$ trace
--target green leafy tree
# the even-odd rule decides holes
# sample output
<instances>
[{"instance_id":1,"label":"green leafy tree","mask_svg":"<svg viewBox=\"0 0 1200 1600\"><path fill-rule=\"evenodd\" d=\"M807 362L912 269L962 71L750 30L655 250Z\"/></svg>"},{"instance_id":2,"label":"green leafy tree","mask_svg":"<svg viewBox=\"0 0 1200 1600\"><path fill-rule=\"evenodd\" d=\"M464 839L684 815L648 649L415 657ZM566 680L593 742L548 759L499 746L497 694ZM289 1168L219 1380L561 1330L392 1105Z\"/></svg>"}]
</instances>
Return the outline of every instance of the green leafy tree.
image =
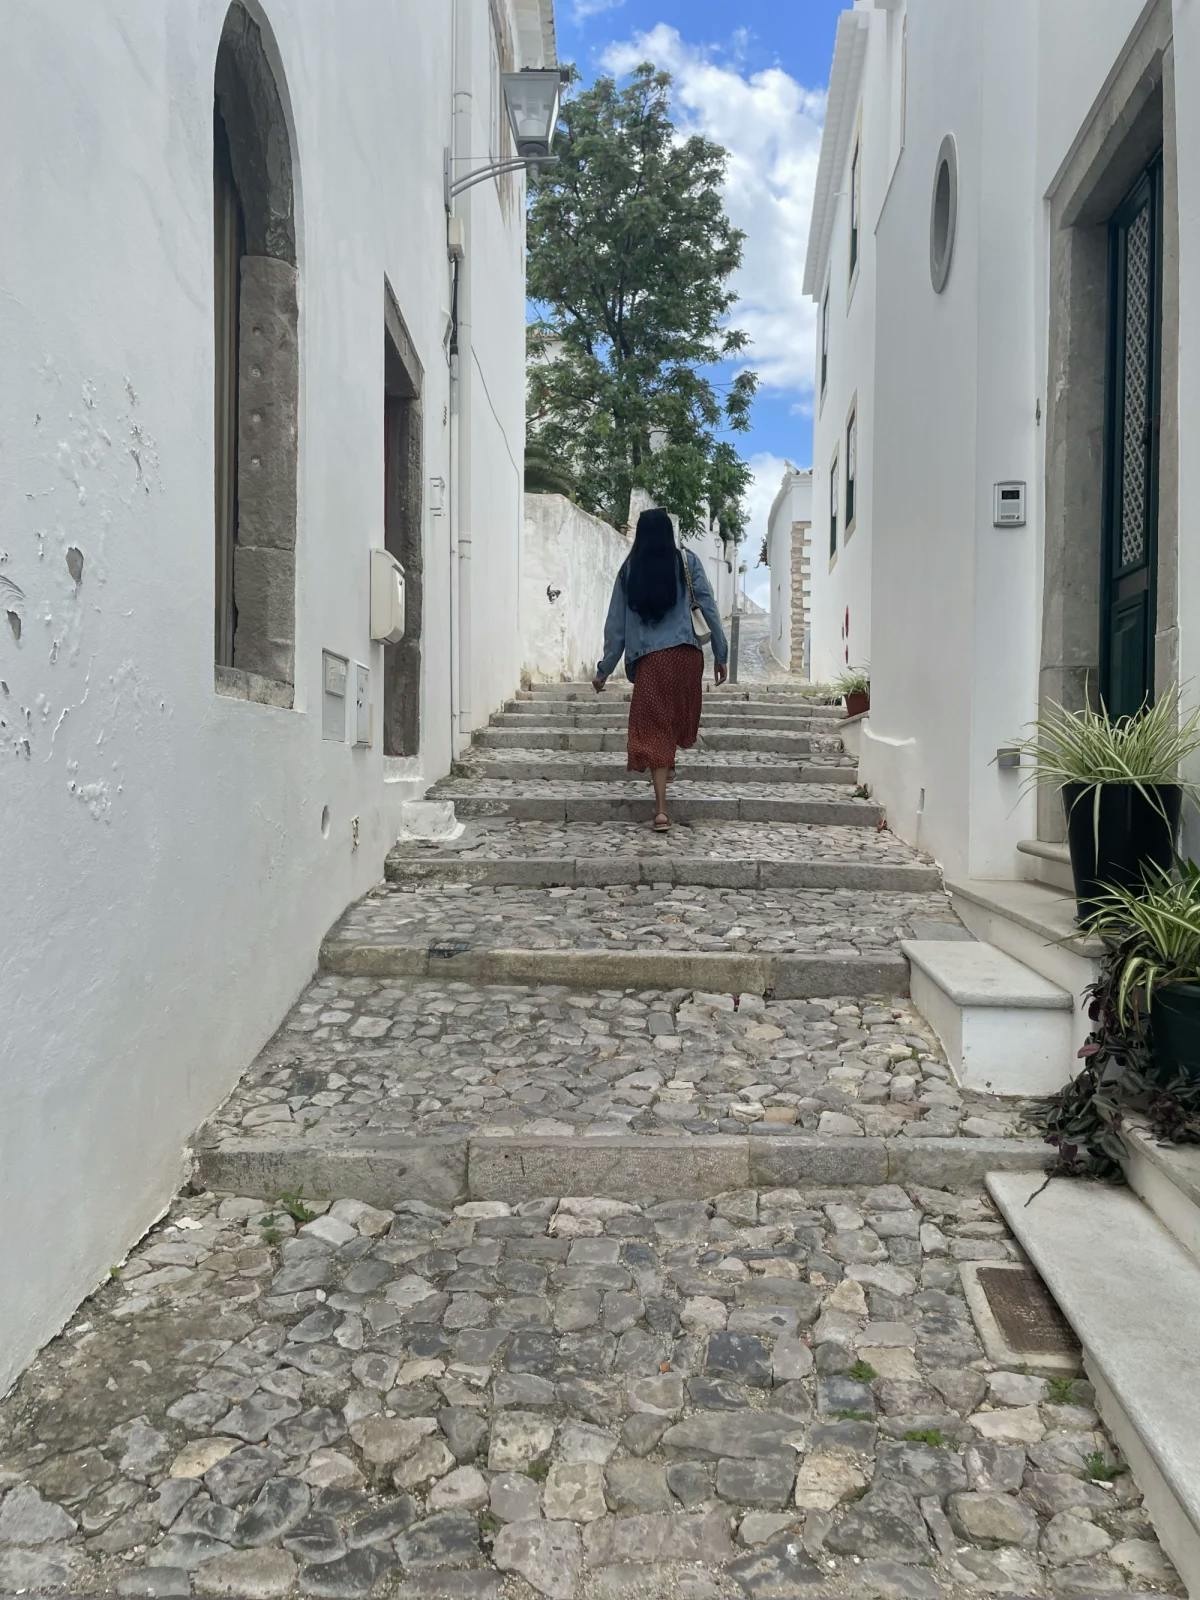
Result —
<instances>
[{"instance_id":1,"label":"green leafy tree","mask_svg":"<svg viewBox=\"0 0 1200 1600\"><path fill-rule=\"evenodd\" d=\"M524 488L529 493L559 494L571 499L577 499L578 489L569 468L561 459L553 457L532 437L525 451L524 470Z\"/></svg>"},{"instance_id":2,"label":"green leafy tree","mask_svg":"<svg viewBox=\"0 0 1200 1600\"><path fill-rule=\"evenodd\" d=\"M727 159L723 148L697 135L681 139L670 117L670 75L643 63L623 89L608 77L566 98L556 147L559 163L541 171L531 202L528 235L528 293L544 313L530 328L530 423L540 456L561 460L584 507L620 525L627 515L631 489L641 488L677 515L684 533L696 532L712 514L725 537L740 538L750 470L721 431L746 431L757 379L743 371L720 393L711 375L712 365L743 350L747 336L728 321L736 298L728 283L741 259L744 235L726 217L720 192Z\"/></svg>"}]
</instances>

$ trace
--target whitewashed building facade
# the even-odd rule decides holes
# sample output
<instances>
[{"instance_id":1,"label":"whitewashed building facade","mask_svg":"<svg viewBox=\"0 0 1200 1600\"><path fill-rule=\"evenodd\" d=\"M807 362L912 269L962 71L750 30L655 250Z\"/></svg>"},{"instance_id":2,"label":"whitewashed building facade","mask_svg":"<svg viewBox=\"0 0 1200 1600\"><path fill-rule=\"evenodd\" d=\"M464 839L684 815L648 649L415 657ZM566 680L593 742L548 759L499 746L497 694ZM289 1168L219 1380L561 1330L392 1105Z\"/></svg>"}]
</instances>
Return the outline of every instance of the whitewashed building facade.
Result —
<instances>
[{"instance_id":1,"label":"whitewashed building facade","mask_svg":"<svg viewBox=\"0 0 1200 1600\"><path fill-rule=\"evenodd\" d=\"M770 574L769 612L769 648L774 659L786 670L807 676L811 651L810 618L811 573L812 469L797 469L789 463L785 469L768 515L768 525L763 554Z\"/></svg>"},{"instance_id":2,"label":"whitewashed building facade","mask_svg":"<svg viewBox=\"0 0 1200 1600\"><path fill-rule=\"evenodd\" d=\"M814 389L811 668L814 681L829 681L847 668L869 665L872 612L871 567L875 503L868 461L874 438L876 338L876 223L901 151L904 95L904 9L861 2L839 19L803 286L819 307Z\"/></svg>"},{"instance_id":3,"label":"whitewashed building facade","mask_svg":"<svg viewBox=\"0 0 1200 1600\"><path fill-rule=\"evenodd\" d=\"M840 20L807 267L809 290L829 311L821 316L814 491L814 674L846 655L846 609L850 610L849 662L871 666L873 710L863 734L862 768L897 832L934 852L954 880L1015 880L1062 868L1039 844L1057 846L1063 830L1057 805L1020 797L1020 773L994 760L1050 698L1077 705L1088 688L1122 711L1171 678L1194 679L1200 650L1200 561L1185 538L1188 458L1180 449L1200 384L1200 309L1181 270L1200 208L1200 147L1188 139L1195 113L1175 85L1200 82L1200 20L1186 0L1099 0L1086 9L1052 0L859 0ZM856 510L847 518L845 419L857 399ZM858 194L860 268L851 293L851 199ZM842 483L830 502L828 467L836 451Z\"/></svg>"},{"instance_id":4,"label":"whitewashed building facade","mask_svg":"<svg viewBox=\"0 0 1200 1600\"><path fill-rule=\"evenodd\" d=\"M339 7L317 0L112 0L12 0L0 77L2 180L0 256L0 741L8 919L0 965L5 1111L0 1121L0 1389L142 1231L178 1185L185 1142L260 1047L313 969L319 939L344 906L378 880L403 799L420 795L517 681L524 395L524 176L482 182L447 207L444 179L513 153L500 74L555 63L552 0L448 0ZM371 642L370 552L387 546L407 567L407 635L400 645Z\"/></svg>"}]
</instances>

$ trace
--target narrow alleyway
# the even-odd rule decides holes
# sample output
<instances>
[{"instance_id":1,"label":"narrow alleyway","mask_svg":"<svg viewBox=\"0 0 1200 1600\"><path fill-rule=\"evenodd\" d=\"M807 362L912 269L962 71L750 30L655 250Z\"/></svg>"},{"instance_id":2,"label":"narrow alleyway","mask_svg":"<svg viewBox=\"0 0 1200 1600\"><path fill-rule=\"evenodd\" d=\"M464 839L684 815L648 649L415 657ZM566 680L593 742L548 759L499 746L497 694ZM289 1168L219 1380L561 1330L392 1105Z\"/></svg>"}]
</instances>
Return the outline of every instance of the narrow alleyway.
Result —
<instances>
[{"instance_id":1,"label":"narrow alleyway","mask_svg":"<svg viewBox=\"0 0 1200 1600\"><path fill-rule=\"evenodd\" d=\"M771 617L766 612L747 612L742 615L739 622L740 642L739 682L743 684L764 683L783 685L796 682L795 677L775 659L770 650Z\"/></svg>"},{"instance_id":2,"label":"narrow alleyway","mask_svg":"<svg viewBox=\"0 0 1200 1600\"><path fill-rule=\"evenodd\" d=\"M135 1596L235 1595L510 1600L783 1600L803 1594L894 1600L1001 1594L1069 1597L1178 1592L1129 1475L1100 1426L1090 1386L1066 1365L1051 1379L988 1357L968 1306L961 1269L1016 1261L1017 1251L982 1184L986 1172L1045 1163L1020 1104L960 1092L930 1031L909 1005L902 937L963 937L932 864L891 837L839 745L836 713L765 673L708 697L701 745L680 767L671 835L649 832L647 787L624 774L624 695L557 686L518 696L438 793L453 799L466 830L454 842L397 846L380 890L347 912L324 943L320 973L197 1143L195 1185L36 1362L0 1411L0 1590L52 1587Z\"/></svg>"}]
</instances>

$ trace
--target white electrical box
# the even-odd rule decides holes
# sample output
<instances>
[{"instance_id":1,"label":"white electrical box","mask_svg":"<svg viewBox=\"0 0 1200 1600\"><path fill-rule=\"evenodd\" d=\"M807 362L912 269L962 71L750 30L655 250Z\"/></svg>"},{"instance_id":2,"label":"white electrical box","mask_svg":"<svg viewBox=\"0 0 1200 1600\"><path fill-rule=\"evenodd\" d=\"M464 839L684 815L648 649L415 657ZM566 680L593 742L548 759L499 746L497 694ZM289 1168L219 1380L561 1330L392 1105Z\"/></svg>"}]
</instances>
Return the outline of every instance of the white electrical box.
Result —
<instances>
[{"instance_id":1,"label":"white electrical box","mask_svg":"<svg viewBox=\"0 0 1200 1600\"><path fill-rule=\"evenodd\" d=\"M405 577L403 567L387 550L372 548L370 575L370 629L372 642L398 643L405 637Z\"/></svg>"},{"instance_id":2,"label":"white electrical box","mask_svg":"<svg viewBox=\"0 0 1200 1600\"><path fill-rule=\"evenodd\" d=\"M994 527L1013 527L1024 526L1026 522L1026 486L1024 482L1010 481L994 484Z\"/></svg>"},{"instance_id":3,"label":"white electrical box","mask_svg":"<svg viewBox=\"0 0 1200 1600\"><path fill-rule=\"evenodd\" d=\"M322 657L322 724L323 738L339 742L346 742L346 712L348 669L349 662L345 659L324 650Z\"/></svg>"},{"instance_id":4,"label":"white electrical box","mask_svg":"<svg viewBox=\"0 0 1200 1600\"><path fill-rule=\"evenodd\" d=\"M370 746L371 740L370 667L355 662L355 746Z\"/></svg>"}]
</instances>

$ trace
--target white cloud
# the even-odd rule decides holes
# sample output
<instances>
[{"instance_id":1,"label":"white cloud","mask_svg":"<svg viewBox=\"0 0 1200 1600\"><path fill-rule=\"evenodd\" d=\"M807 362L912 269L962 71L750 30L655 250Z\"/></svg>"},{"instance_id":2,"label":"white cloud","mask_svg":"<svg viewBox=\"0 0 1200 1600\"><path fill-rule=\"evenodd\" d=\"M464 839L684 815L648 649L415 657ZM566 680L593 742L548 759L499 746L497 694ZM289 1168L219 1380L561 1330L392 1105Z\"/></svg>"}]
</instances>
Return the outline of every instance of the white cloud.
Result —
<instances>
[{"instance_id":1,"label":"white cloud","mask_svg":"<svg viewBox=\"0 0 1200 1600\"><path fill-rule=\"evenodd\" d=\"M746 582L747 593L765 608L769 608L770 590L769 569L756 566L760 549L767 532L770 509L788 462L782 457L770 452L759 452L749 458L752 479L743 501L747 517L745 535L740 554L748 567Z\"/></svg>"},{"instance_id":2,"label":"white cloud","mask_svg":"<svg viewBox=\"0 0 1200 1600\"><path fill-rule=\"evenodd\" d=\"M625 4L625 0L573 0L573 20L577 23L581 23L592 17L617 8Z\"/></svg>"},{"instance_id":3,"label":"white cloud","mask_svg":"<svg viewBox=\"0 0 1200 1600\"><path fill-rule=\"evenodd\" d=\"M663 23L607 47L601 58L604 69L621 76L646 59L672 73L675 115L683 133L699 132L724 146L729 153L725 194L726 208L733 222L746 233L743 264L735 280L740 299L735 318L752 340L746 357L766 389L812 391L816 319L816 306L803 295L802 279L825 105L825 91L806 88L778 66L746 74L740 67L747 41L745 29L737 30L727 51L687 43L676 28Z\"/></svg>"},{"instance_id":4,"label":"white cloud","mask_svg":"<svg viewBox=\"0 0 1200 1600\"><path fill-rule=\"evenodd\" d=\"M752 475L752 480L743 501L747 519L744 549L750 552L749 561L756 561L761 543L767 532L770 508L780 487L784 471L789 464L783 457L770 452L760 452L751 456L748 462Z\"/></svg>"}]
</instances>

